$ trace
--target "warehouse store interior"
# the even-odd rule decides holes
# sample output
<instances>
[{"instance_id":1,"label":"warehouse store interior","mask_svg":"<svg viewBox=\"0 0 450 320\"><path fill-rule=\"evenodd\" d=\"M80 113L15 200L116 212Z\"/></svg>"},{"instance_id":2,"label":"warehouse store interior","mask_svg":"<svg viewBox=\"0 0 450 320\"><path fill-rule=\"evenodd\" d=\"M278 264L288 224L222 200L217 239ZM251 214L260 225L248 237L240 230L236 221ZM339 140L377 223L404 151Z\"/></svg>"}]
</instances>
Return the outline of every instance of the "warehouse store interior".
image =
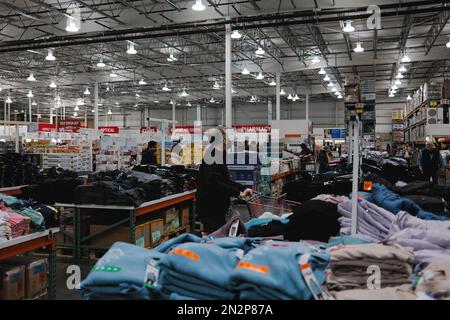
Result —
<instances>
[{"instance_id":1,"label":"warehouse store interior","mask_svg":"<svg viewBox=\"0 0 450 320\"><path fill-rule=\"evenodd\" d=\"M54 0L2 0L0 4L0 300L449 300L450 292L450 1L442 0Z\"/></svg>"}]
</instances>

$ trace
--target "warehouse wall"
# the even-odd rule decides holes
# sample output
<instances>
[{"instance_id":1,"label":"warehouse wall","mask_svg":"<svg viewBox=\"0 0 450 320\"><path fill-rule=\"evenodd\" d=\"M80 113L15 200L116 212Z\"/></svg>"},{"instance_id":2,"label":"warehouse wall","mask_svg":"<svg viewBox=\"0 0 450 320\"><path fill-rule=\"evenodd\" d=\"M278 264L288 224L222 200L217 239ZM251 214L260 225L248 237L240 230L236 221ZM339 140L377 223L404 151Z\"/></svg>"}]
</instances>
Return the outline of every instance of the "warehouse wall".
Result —
<instances>
[{"instance_id":1,"label":"warehouse wall","mask_svg":"<svg viewBox=\"0 0 450 320\"><path fill-rule=\"evenodd\" d=\"M380 101L377 101L376 108L376 133L386 134L392 132L392 110L398 109L402 109L404 105L405 101L389 101L384 100Z\"/></svg>"}]
</instances>

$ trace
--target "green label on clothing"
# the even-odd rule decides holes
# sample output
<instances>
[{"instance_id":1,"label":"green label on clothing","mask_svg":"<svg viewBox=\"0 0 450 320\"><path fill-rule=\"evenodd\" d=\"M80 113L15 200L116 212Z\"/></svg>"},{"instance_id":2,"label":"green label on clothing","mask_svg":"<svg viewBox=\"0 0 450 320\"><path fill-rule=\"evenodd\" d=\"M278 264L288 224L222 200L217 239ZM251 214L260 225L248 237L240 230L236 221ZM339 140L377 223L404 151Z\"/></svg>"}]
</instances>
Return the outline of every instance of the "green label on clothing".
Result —
<instances>
[{"instance_id":1,"label":"green label on clothing","mask_svg":"<svg viewBox=\"0 0 450 320\"><path fill-rule=\"evenodd\" d=\"M118 272L122 269L120 267L112 266L108 266L104 265L102 266L96 266L93 268L93 272Z\"/></svg>"}]
</instances>

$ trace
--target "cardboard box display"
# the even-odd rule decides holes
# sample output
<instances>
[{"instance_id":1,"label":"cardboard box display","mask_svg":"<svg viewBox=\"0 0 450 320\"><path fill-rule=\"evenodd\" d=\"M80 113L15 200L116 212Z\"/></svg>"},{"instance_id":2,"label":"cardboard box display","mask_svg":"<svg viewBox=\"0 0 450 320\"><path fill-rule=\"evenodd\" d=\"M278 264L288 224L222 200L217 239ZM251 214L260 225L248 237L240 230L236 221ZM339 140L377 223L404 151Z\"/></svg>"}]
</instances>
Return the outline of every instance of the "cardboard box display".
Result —
<instances>
[{"instance_id":1,"label":"cardboard box display","mask_svg":"<svg viewBox=\"0 0 450 320\"><path fill-rule=\"evenodd\" d=\"M0 265L0 277L1 281L0 292L0 300L21 300L25 298L25 266L16 266Z\"/></svg>"},{"instance_id":2,"label":"cardboard box display","mask_svg":"<svg viewBox=\"0 0 450 320\"><path fill-rule=\"evenodd\" d=\"M26 256L19 256L8 259L3 263L18 266L23 266L25 269L25 299L32 299L46 293L47 289L47 278L48 266L46 258L42 258Z\"/></svg>"},{"instance_id":3,"label":"cardboard box display","mask_svg":"<svg viewBox=\"0 0 450 320\"><path fill-rule=\"evenodd\" d=\"M181 211L181 227L184 227L190 224L189 213L189 208L187 207L183 207Z\"/></svg>"},{"instance_id":4,"label":"cardboard box display","mask_svg":"<svg viewBox=\"0 0 450 320\"><path fill-rule=\"evenodd\" d=\"M167 210L165 214L165 232L168 233L173 232L179 228L180 226L179 212L177 208L174 208Z\"/></svg>"},{"instance_id":5,"label":"cardboard box display","mask_svg":"<svg viewBox=\"0 0 450 320\"><path fill-rule=\"evenodd\" d=\"M150 222L147 222L140 225L136 226L135 231L135 242L137 246L143 247L145 248L150 246Z\"/></svg>"},{"instance_id":6,"label":"cardboard box display","mask_svg":"<svg viewBox=\"0 0 450 320\"><path fill-rule=\"evenodd\" d=\"M100 235L90 240L90 245L109 247L116 242L130 242L130 228L123 226L119 226ZM107 225L103 225L91 224L90 227L90 234L94 234L108 227Z\"/></svg>"},{"instance_id":7,"label":"cardboard box display","mask_svg":"<svg viewBox=\"0 0 450 320\"><path fill-rule=\"evenodd\" d=\"M163 219L156 219L149 222L150 224L150 245L153 246L159 242L161 241L161 240L164 236L164 228L165 224Z\"/></svg>"}]
</instances>

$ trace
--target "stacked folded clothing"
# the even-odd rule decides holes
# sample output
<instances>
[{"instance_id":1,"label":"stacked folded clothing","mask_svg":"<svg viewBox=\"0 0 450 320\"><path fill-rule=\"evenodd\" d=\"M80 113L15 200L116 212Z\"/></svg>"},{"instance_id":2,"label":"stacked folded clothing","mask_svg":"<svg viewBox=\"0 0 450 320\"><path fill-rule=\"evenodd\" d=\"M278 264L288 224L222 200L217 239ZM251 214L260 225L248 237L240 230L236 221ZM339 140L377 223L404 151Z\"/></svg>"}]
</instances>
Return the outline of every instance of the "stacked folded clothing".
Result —
<instances>
[{"instance_id":1,"label":"stacked folded clothing","mask_svg":"<svg viewBox=\"0 0 450 320\"><path fill-rule=\"evenodd\" d=\"M169 298L171 294L175 294L191 298L208 300L213 299L229 300L234 298L235 294L231 291L229 278L232 271L239 261L239 256L243 255L242 250L233 248L231 249L225 249L221 247L204 243L194 243L190 242L181 244L172 249L159 260L159 277L158 282L162 297Z\"/></svg>"},{"instance_id":2,"label":"stacked folded clothing","mask_svg":"<svg viewBox=\"0 0 450 320\"><path fill-rule=\"evenodd\" d=\"M295 299L306 300L311 299L313 295L308 285L300 268L299 258L306 253L310 254L308 261L310 267L312 271L312 275L315 280L315 288L320 291L320 287L325 281L326 277L324 271L329 261L328 253L311 251L310 247L304 245L299 243L285 242L272 242L270 241L254 249L247 253L236 266L231 275L231 285L233 289L239 293L239 298L245 300L281 299L286 300Z\"/></svg>"},{"instance_id":3,"label":"stacked folded clothing","mask_svg":"<svg viewBox=\"0 0 450 320\"><path fill-rule=\"evenodd\" d=\"M331 271L327 280L328 288L336 291L354 289L367 289L369 278L373 273L368 273L369 267L373 266L379 268L380 274L380 288L393 287L409 283L412 270L410 263L413 257L412 249L401 248L379 244L370 243L331 248L329 250L331 261L330 265Z\"/></svg>"},{"instance_id":4,"label":"stacked folded clothing","mask_svg":"<svg viewBox=\"0 0 450 320\"><path fill-rule=\"evenodd\" d=\"M279 217L273 214L269 213L265 213L257 218L252 219L246 223L245 222L245 227L247 231L248 236L253 237L266 237L282 235L285 233L285 225L290 221L286 218Z\"/></svg>"},{"instance_id":5,"label":"stacked folded clothing","mask_svg":"<svg viewBox=\"0 0 450 320\"><path fill-rule=\"evenodd\" d=\"M401 210L406 211L411 214L425 220L449 220L450 218L445 216L441 216L425 211L413 201L409 199L400 196L387 189L385 186L375 183L372 189L372 199L375 204L382 207L387 210L395 214Z\"/></svg>"},{"instance_id":6,"label":"stacked folded clothing","mask_svg":"<svg viewBox=\"0 0 450 320\"><path fill-rule=\"evenodd\" d=\"M45 229L45 222L44 218L41 213L38 212L30 208L26 207L23 208L17 211L17 213L30 218L32 223L31 227L32 231L40 231Z\"/></svg>"},{"instance_id":7,"label":"stacked folded clothing","mask_svg":"<svg viewBox=\"0 0 450 320\"><path fill-rule=\"evenodd\" d=\"M0 219L1 219L8 222L10 226L11 230L11 234L12 238L18 237L20 236L27 235L30 231L30 225L31 219L27 217L21 215L9 210L8 211L0 210Z\"/></svg>"},{"instance_id":8,"label":"stacked folded clothing","mask_svg":"<svg viewBox=\"0 0 450 320\"><path fill-rule=\"evenodd\" d=\"M395 217L395 215L388 211L372 203L365 200L358 200L358 206L357 213L358 211L357 224L357 233L362 238L371 242L380 242L386 239L389 233L391 224ZM351 231L352 201L347 201L340 204L337 210L343 216L338 219L341 226L340 233L342 235L350 235Z\"/></svg>"},{"instance_id":9,"label":"stacked folded clothing","mask_svg":"<svg viewBox=\"0 0 450 320\"><path fill-rule=\"evenodd\" d=\"M327 194L322 194L310 200L319 200L329 202L337 205L345 201L348 201L349 199L348 197L344 196L339 196Z\"/></svg>"},{"instance_id":10,"label":"stacked folded clothing","mask_svg":"<svg viewBox=\"0 0 450 320\"><path fill-rule=\"evenodd\" d=\"M422 271L419 274L418 284L416 288L416 293L423 292L428 295L436 299L450 300L450 261L441 261L437 260L432 262Z\"/></svg>"},{"instance_id":11,"label":"stacked folded clothing","mask_svg":"<svg viewBox=\"0 0 450 320\"><path fill-rule=\"evenodd\" d=\"M148 299L152 298L151 291L148 290L144 283L148 262L152 259L158 259L163 255L156 251L125 243L120 242L116 242L100 260L96 264L85 280L81 284L83 299Z\"/></svg>"},{"instance_id":12,"label":"stacked folded clothing","mask_svg":"<svg viewBox=\"0 0 450 320\"><path fill-rule=\"evenodd\" d=\"M333 292L333 294L336 300L416 300L417 297L411 284L406 284L396 287L388 287L381 289L374 290L368 289L356 289Z\"/></svg>"},{"instance_id":13,"label":"stacked folded clothing","mask_svg":"<svg viewBox=\"0 0 450 320\"><path fill-rule=\"evenodd\" d=\"M11 237L11 229L10 225L8 221L6 221L0 217L0 241L9 240Z\"/></svg>"},{"instance_id":14,"label":"stacked folded clothing","mask_svg":"<svg viewBox=\"0 0 450 320\"><path fill-rule=\"evenodd\" d=\"M202 238L199 237L189 233L185 233L175 238L169 240L160 244L160 245L155 248L155 250L162 253L166 253L168 252L175 247L181 244L186 243L192 242L195 243L199 243L203 241Z\"/></svg>"},{"instance_id":15,"label":"stacked folded clothing","mask_svg":"<svg viewBox=\"0 0 450 320\"><path fill-rule=\"evenodd\" d=\"M414 259L416 263L423 262L427 263L437 259L450 261L450 221L426 221L412 216L405 212L399 212L393 221L387 241L405 247L410 247L414 249Z\"/></svg>"}]
</instances>

